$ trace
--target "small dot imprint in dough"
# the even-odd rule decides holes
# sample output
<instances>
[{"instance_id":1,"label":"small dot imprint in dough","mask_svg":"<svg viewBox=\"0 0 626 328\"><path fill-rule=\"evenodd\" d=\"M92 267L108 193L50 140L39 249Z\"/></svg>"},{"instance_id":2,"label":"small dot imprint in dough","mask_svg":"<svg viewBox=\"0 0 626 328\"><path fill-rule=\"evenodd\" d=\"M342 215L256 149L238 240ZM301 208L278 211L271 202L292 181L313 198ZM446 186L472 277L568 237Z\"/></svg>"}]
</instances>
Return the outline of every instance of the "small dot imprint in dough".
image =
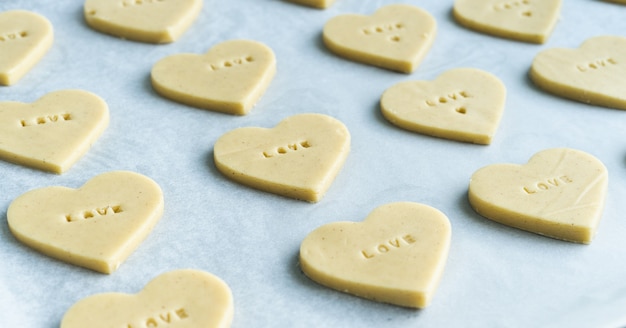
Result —
<instances>
[{"instance_id":1,"label":"small dot imprint in dough","mask_svg":"<svg viewBox=\"0 0 626 328\"><path fill-rule=\"evenodd\" d=\"M394 42L398 42L400 41L400 37L398 36L393 36L389 39Z\"/></svg>"},{"instance_id":2,"label":"small dot imprint in dough","mask_svg":"<svg viewBox=\"0 0 626 328\"><path fill-rule=\"evenodd\" d=\"M461 114L466 114L467 112L466 108L464 107L459 107L461 108L457 108L456 111L457 112Z\"/></svg>"},{"instance_id":3,"label":"small dot imprint in dough","mask_svg":"<svg viewBox=\"0 0 626 328\"><path fill-rule=\"evenodd\" d=\"M530 11L525 11L527 12L523 12L522 15L526 17L530 17L532 16L532 12Z\"/></svg>"}]
</instances>

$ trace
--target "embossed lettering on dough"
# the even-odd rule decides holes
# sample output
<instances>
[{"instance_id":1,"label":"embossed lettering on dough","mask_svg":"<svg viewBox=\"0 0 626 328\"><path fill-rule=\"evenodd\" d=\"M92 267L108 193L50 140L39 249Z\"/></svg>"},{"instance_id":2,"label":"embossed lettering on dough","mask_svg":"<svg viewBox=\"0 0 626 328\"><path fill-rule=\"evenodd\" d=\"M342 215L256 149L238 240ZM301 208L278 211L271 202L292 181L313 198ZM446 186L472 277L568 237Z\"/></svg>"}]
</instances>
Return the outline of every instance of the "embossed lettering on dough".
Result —
<instances>
[{"instance_id":1,"label":"embossed lettering on dough","mask_svg":"<svg viewBox=\"0 0 626 328\"><path fill-rule=\"evenodd\" d=\"M618 64L617 63L614 59L609 57L609 58L600 59L590 62L582 64L576 65L577 69L582 72L586 72L588 71L595 70L611 66Z\"/></svg>"},{"instance_id":2,"label":"embossed lettering on dough","mask_svg":"<svg viewBox=\"0 0 626 328\"><path fill-rule=\"evenodd\" d=\"M63 113L65 114L58 114L42 116L29 120L21 120L20 122L22 127L24 127L44 124L58 122L67 121L71 120L71 115L67 113Z\"/></svg>"},{"instance_id":3,"label":"embossed lettering on dough","mask_svg":"<svg viewBox=\"0 0 626 328\"><path fill-rule=\"evenodd\" d=\"M545 181L541 181L537 182L529 187L524 185L523 189L526 194L535 194L539 192L548 190L564 186L566 184L572 183L574 181L569 177L564 175L559 177L547 179Z\"/></svg>"},{"instance_id":4,"label":"embossed lettering on dough","mask_svg":"<svg viewBox=\"0 0 626 328\"><path fill-rule=\"evenodd\" d=\"M459 91L461 92L454 92L450 94L443 96L438 97L436 100L427 100L425 101L427 105L433 107L438 105L447 103L450 101L455 101L466 98L469 98L470 96L467 92L463 91Z\"/></svg>"},{"instance_id":5,"label":"embossed lettering on dough","mask_svg":"<svg viewBox=\"0 0 626 328\"><path fill-rule=\"evenodd\" d=\"M530 1L528 0L518 0L516 1L512 1L502 2L494 5L494 9L497 11L503 11L507 10L520 8L525 10L530 9ZM532 13L529 11L525 11L521 14L528 17L532 16Z\"/></svg>"},{"instance_id":6,"label":"embossed lettering on dough","mask_svg":"<svg viewBox=\"0 0 626 328\"><path fill-rule=\"evenodd\" d=\"M384 24L373 26L362 28L362 32L367 35L372 35L383 34L394 33L404 28L404 23L390 23L388 24ZM400 42L400 38L398 35L393 35L388 39L395 42Z\"/></svg>"},{"instance_id":7,"label":"embossed lettering on dough","mask_svg":"<svg viewBox=\"0 0 626 328\"><path fill-rule=\"evenodd\" d=\"M361 254L365 259L369 259L373 258L378 255L382 255L387 253L395 249L398 249L404 246L407 246L416 242L415 238L411 234L406 234L406 235L389 240L376 246L371 249L367 250L362 250Z\"/></svg>"},{"instance_id":8,"label":"embossed lettering on dough","mask_svg":"<svg viewBox=\"0 0 626 328\"><path fill-rule=\"evenodd\" d=\"M125 0L121 2L124 7L134 6L137 6L145 4L150 4L163 2L166 0Z\"/></svg>"},{"instance_id":9,"label":"embossed lettering on dough","mask_svg":"<svg viewBox=\"0 0 626 328\"><path fill-rule=\"evenodd\" d=\"M101 208L97 208L93 210L88 210L83 212L82 216L77 216L69 214L66 217L67 222L75 222L81 220L85 220L101 216L107 216L123 212L121 206L116 205L114 206L109 206Z\"/></svg>"},{"instance_id":10,"label":"embossed lettering on dough","mask_svg":"<svg viewBox=\"0 0 626 328\"><path fill-rule=\"evenodd\" d=\"M157 316L150 317L144 320L141 326L133 326L132 324L128 324L126 328L146 328L165 327L177 321L183 320L189 317L189 316L184 308L178 308L180 309L168 311Z\"/></svg>"},{"instance_id":11,"label":"embossed lettering on dough","mask_svg":"<svg viewBox=\"0 0 626 328\"><path fill-rule=\"evenodd\" d=\"M0 34L0 42L5 42L22 39L22 38L26 38L28 35L28 33L24 31L20 32L16 32L6 33Z\"/></svg>"},{"instance_id":12,"label":"embossed lettering on dough","mask_svg":"<svg viewBox=\"0 0 626 328\"><path fill-rule=\"evenodd\" d=\"M271 151L267 151L263 152L263 156L266 158L270 158L275 156L276 155L281 155L297 151L311 147L307 140L295 143L289 144L286 147L284 146L279 147Z\"/></svg>"},{"instance_id":13,"label":"embossed lettering on dough","mask_svg":"<svg viewBox=\"0 0 626 328\"><path fill-rule=\"evenodd\" d=\"M225 68L229 68L249 63L253 62L254 60L252 56L244 56L242 57L236 58L228 60L226 60L221 63L213 63L209 65L209 68L214 71Z\"/></svg>"}]
</instances>

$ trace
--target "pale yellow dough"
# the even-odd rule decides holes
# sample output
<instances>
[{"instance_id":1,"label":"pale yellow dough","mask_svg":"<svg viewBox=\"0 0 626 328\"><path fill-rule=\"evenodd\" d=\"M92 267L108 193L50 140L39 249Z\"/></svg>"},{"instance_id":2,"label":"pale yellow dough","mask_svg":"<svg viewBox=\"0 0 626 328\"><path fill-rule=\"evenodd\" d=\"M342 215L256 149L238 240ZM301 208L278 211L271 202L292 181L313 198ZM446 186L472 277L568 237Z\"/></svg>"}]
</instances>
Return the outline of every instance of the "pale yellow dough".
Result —
<instances>
[{"instance_id":1,"label":"pale yellow dough","mask_svg":"<svg viewBox=\"0 0 626 328\"><path fill-rule=\"evenodd\" d=\"M82 90L64 90L49 93L32 103L8 102L0 102L0 159L31 167L56 173L62 173L68 170L76 161L82 157L107 127L109 122L109 113L107 103L96 95Z\"/></svg>"},{"instance_id":2,"label":"pale yellow dough","mask_svg":"<svg viewBox=\"0 0 626 328\"><path fill-rule=\"evenodd\" d=\"M436 36L436 22L432 15L421 9L410 5L400 4L394 4L381 7L371 16L367 16L352 14L338 16L331 19L325 24L323 31L323 39L327 48L338 55L354 61L360 62L400 72L409 73L416 69L429 50Z\"/></svg>"},{"instance_id":3,"label":"pale yellow dough","mask_svg":"<svg viewBox=\"0 0 626 328\"><path fill-rule=\"evenodd\" d=\"M233 298L230 289L226 283L219 278L209 273L197 270L185 269L163 273L152 280L138 294L110 293L97 294L83 299L76 303L64 314L60 328L109 328L113 327L128 328L162 327L181 328L225 328L231 325L233 314Z\"/></svg>"},{"instance_id":4,"label":"pale yellow dough","mask_svg":"<svg viewBox=\"0 0 626 328\"><path fill-rule=\"evenodd\" d=\"M323 285L343 292L378 301L413 308L424 308L430 304L443 273L448 253L451 235L450 221L443 213L436 209L426 205L408 202L399 202L384 205L377 208L361 223L351 222L336 222L325 225L311 232L302 243L300 249L300 264L304 273L313 280Z\"/></svg>"},{"instance_id":5,"label":"pale yellow dough","mask_svg":"<svg viewBox=\"0 0 626 328\"><path fill-rule=\"evenodd\" d=\"M230 114L241 115L247 114L265 92L276 73L276 61L274 53L270 48L259 42L248 40L231 40L216 45L203 55L191 54L177 54L162 59L153 66L151 76L153 88L160 94L165 97L184 104Z\"/></svg>"},{"instance_id":6,"label":"pale yellow dough","mask_svg":"<svg viewBox=\"0 0 626 328\"><path fill-rule=\"evenodd\" d=\"M163 210L163 196L160 187L152 180L140 174L124 171L115 171L95 176L79 189L56 186L37 189L27 192L14 200L8 208L7 217L10 230L17 239L26 245L48 256L76 265L107 274L114 272L144 239L161 217Z\"/></svg>"},{"instance_id":7,"label":"pale yellow dough","mask_svg":"<svg viewBox=\"0 0 626 328\"><path fill-rule=\"evenodd\" d=\"M490 144L497 129L505 105L506 89L502 82L495 76L487 72L476 69L464 68L450 70L442 74L435 81L409 81L396 84L383 93L380 104L383 116L393 124L408 130L428 135L461 141L482 144Z\"/></svg>"},{"instance_id":8,"label":"pale yellow dough","mask_svg":"<svg viewBox=\"0 0 626 328\"><path fill-rule=\"evenodd\" d=\"M12 85L22 78L35 64L39 62L49 49L53 42L53 28L50 22L44 17L38 14L32 12L19 10L0 12L0 85Z\"/></svg>"},{"instance_id":9,"label":"pale yellow dough","mask_svg":"<svg viewBox=\"0 0 626 328\"><path fill-rule=\"evenodd\" d=\"M322 9L326 8L334 3L335 0L286 0L288 1L305 5L313 7Z\"/></svg>"},{"instance_id":10,"label":"pale yellow dough","mask_svg":"<svg viewBox=\"0 0 626 328\"><path fill-rule=\"evenodd\" d=\"M480 32L505 38L532 43L544 43L552 32L558 20L561 6L561 0L455 0L453 12L455 18L461 25Z\"/></svg>"},{"instance_id":11,"label":"pale yellow dough","mask_svg":"<svg viewBox=\"0 0 626 328\"><path fill-rule=\"evenodd\" d=\"M589 154L573 149L557 148L542 151L534 155L526 165L504 164L491 165L480 169L473 174L469 186L469 201L473 208L484 217L514 227L561 240L587 244L591 243L601 218L608 181L608 173L603 163Z\"/></svg>"},{"instance_id":12,"label":"pale yellow dough","mask_svg":"<svg viewBox=\"0 0 626 328\"><path fill-rule=\"evenodd\" d=\"M199 14L203 4L203 0L86 0L84 4L84 16L88 25L97 31L131 40L150 43L168 43L176 41L190 26Z\"/></svg>"},{"instance_id":13,"label":"pale yellow dough","mask_svg":"<svg viewBox=\"0 0 626 328\"><path fill-rule=\"evenodd\" d=\"M236 129L225 134L218 139L214 147L214 159L217 169L227 177L242 184L258 189L284 196L314 202L319 201L328 189L343 165L350 149L350 135L343 123L329 116L318 114L299 114L285 119L272 129L252 127Z\"/></svg>"},{"instance_id":14,"label":"pale yellow dough","mask_svg":"<svg viewBox=\"0 0 626 328\"><path fill-rule=\"evenodd\" d=\"M553 48L542 51L534 58L530 71L530 76L533 82L542 89L559 96L590 104L626 110L626 38L618 36L599 36L587 40L577 49Z\"/></svg>"}]
</instances>

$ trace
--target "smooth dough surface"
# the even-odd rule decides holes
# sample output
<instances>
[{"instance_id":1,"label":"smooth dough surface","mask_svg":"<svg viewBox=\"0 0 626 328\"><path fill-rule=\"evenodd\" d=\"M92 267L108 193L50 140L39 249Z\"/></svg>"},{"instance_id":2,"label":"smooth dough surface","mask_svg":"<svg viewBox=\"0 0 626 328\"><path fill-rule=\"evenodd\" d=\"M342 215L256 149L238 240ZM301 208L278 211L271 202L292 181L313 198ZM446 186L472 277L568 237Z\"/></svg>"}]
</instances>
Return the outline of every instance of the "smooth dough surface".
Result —
<instances>
[{"instance_id":1,"label":"smooth dough surface","mask_svg":"<svg viewBox=\"0 0 626 328\"><path fill-rule=\"evenodd\" d=\"M22 78L35 64L39 62L49 49L53 43L53 28L50 22L44 17L38 14L32 12L21 10L13 10L0 13L0 85L12 85Z\"/></svg>"},{"instance_id":2,"label":"smooth dough surface","mask_svg":"<svg viewBox=\"0 0 626 328\"><path fill-rule=\"evenodd\" d=\"M115 171L97 175L78 189L56 186L37 189L29 191L15 199L8 208L7 217L10 230L17 239L26 245L48 256L76 265L106 274L114 272L148 235L163 213L163 196L160 187L152 180L142 175L126 171Z\"/></svg>"},{"instance_id":3,"label":"smooth dough surface","mask_svg":"<svg viewBox=\"0 0 626 328\"><path fill-rule=\"evenodd\" d=\"M561 0L456 0L453 9L453 14L458 23L466 27L483 33L520 41L535 43L544 43L552 32L558 20L561 6Z\"/></svg>"},{"instance_id":4,"label":"smooth dough surface","mask_svg":"<svg viewBox=\"0 0 626 328\"><path fill-rule=\"evenodd\" d=\"M163 273L152 280L137 294L111 293L97 294L80 300L67 311L62 320L60 328L108 328L112 327L129 328L153 327L192 328L225 328L230 326L233 315L233 299L231 291L227 284L219 278L209 273L197 270L185 269Z\"/></svg>"},{"instance_id":5,"label":"smooth dough surface","mask_svg":"<svg viewBox=\"0 0 626 328\"><path fill-rule=\"evenodd\" d=\"M333 4L335 0L286 0L295 3L301 4L313 7L318 8L324 9Z\"/></svg>"},{"instance_id":6,"label":"smooth dough surface","mask_svg":"<svg viewBox=\"0 0 626 328\"><path fill-rule=\"evenodd\" d=\"M537 86L553 94L566 98L589 104L621 109L626 109L626 38L619 36L599 36L587 40L577 49L553 48L542 51L534 58L530 71L530 77Z\"/></svg>"},{"instance_id":7,"label":"smooth dough surface","mask_svg":"<svg viewBox=\"0 0 626 328\"><path fill-rule=\"evenodd\" d=\"M232 40L217 44L204 55L190 54L178 54L167 57L156 63L152 69L151 78L154 89L163 96L178 102L192 106L230 114L241 115L247 114L265 92L276 73L276 60L273 51L264 44L249 40Z\"/></svg>"},{"instance_id":8,"label":"smooth dough surface","mask_svg":"<svg viewBox=\"0 0 626 328\"><path fill-rule=\"evenodd\" d=\"M97 31L131 40L150 43L168 43L176 41L190 26L199 14L203 4L203 0L86 0L84 4L84 16L88 25Z\"/></svg>"},{"instance_id":9,"label":"smooth dough surface","mask_svg":"<svg viewBox=\"0 0 626 328\"><path fill-rule=\"evenodd\" d=\"M350 135L343 123L329 116L318 114L299 114L285 119L272 129L253 127L235 129L221 136L214 145L214 159L217 169L230 179L251 187L284 196L314 202L319 201L330 186L343 165L350 149Z\"/></svg>"},{"instance_id":10,"label":"smooth dough surface","mask_svg":"<svg viewBox=\"0 0 626 328\"><path fill-rule=\"evenodd\" d=\"M408 130L428 135L461 141L482 144L489 144L494 136L504 109L506 96L506 89L502 82L495 76L487 72L476 69L463 68L446 71L433 81L413 81L401 82L391 87L383 93L380 104L383 116L393 124Z\"/></svg>"},{"instance_id":11,"label":"smooth dough surface","mask_svg":"<svg viewBox=\"0 0 626 328\"><path fill-rule=\"evenodd\" d=\"M430 304L440 280L448 254L451 235L450 221L443 213L436 209L426 205L408 202L398 202L381 206L372 211L363 222L336 222L325 225L311 232L300 245L300 264L303 271L308 277L324 286L372 300L413 308L424 308Z\"/></svg>"},{"instance_id":12,"label":"smooth dough surface","mask_svg":"<svg viewBox=\"0 0 626 328\"><path fill-rule=\"evenodd\" d=\"M55 173L63 173L82 157L108 126L109 120L109 111L106 102L95 94L80 90L62 90L49 93L32 103L10 102L0 102L0 158L7 161Z\"/></svg>"},{"instance_id":13,"label":"smooth dough surface","mask_svg":"<svg viewBox=\"0 0 626 328\"><path fill-rule=\"evenodd\" d=\"M329 20L325 25L323 31L323 40L327 48L338 55L351 60L400 72L409 73L416 69L429 50L436 36L436 22L433 16L421 9L414 6L402 4L394 4L379 8L373 15L368 16L353 14L340 15Z\"/></svg>"},{"instance_id":14,"label":"smooth dough surface","mask_svg":"<svg viewBox=\"0 0 626 328\"><path fill-rule=\"evenodd\" d=\"M565 148L556 148L542 151L534 155L526 165L504 164L491 165L480 169L472 175L469 187L469 201L476 212L485 217L510 226L554 238L568 241L588 244L592 241L601 218L608 181L608 174L604 164L591 155L581 151Z\"/></svg>"}]
</instances>

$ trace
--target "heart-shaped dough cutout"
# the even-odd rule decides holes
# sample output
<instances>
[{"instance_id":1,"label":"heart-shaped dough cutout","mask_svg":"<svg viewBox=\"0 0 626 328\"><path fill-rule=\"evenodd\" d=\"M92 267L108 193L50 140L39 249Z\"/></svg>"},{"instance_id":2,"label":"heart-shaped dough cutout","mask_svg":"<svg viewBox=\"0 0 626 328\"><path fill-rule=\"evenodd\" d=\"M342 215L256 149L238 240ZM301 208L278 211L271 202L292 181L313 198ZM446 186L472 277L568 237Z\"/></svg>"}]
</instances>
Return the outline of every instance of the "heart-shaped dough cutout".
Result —
<instances>
[{"instance_id":1,"label":"heart-shaped dough cutout","mask_svg":"<svg viewBox=\"0 0 626 328\"><path fill-rule=\"evenodd\" d=\"M165 97L184 104L215 111L238 115L244 115L248 113L268 87L276 72L276 62L273 50L261 43L248 40L233 40L220 43L209 50L205 55L187 54L178 54L164 58L155 64L151 72L152 85L157 92Z\"/></svg>"},{"instance_id":2,"label":"heart-shaped dough cutout","mask_svg":"<svg viewBox=\"0 0 626 328\"><path fill-rule=\"evenodd\" d=\"M385 118L395 125L408 130L428 135L461 141L482 144L489 144L497 129L505 105L506 89L502 82L492 74L476 69L454 69L443 73L435 81L410 81L398 83L385 91L381 98L381 110Z\"/></svg>"},{"instance_id":3,"label":"heart-shaped dough cutout","mask_svg":"<svg viewBox=\"0 0 626 328\"><path fill-rule=\"evenodd\" d=\"M413 308L423 308L430 304L443 272L448 253L451 233L450 222L444 214L436 209L426 205L408 202L400 202L383 205L377 208L361 223L353 222L336 222L325 225L311 232L300 245L300 264L303 271L308 277L324 286L372 300Z\"/></svg>"},{"instance_id":4,"label":"heart-shaped dough cutout","mask_svg":"<svg viewBox=\"0 0 626 328\"><path fill-rule=\"evenodd\" d=\"M89 26L100 32L131 40L150 43L168 43L173 42L185 32L197 17L202 7L203 0L86 0L84 4L84 17Z\"/></svg>"},{"instance_id":5,"label":"heart-shaped dough cutout","mask_svg":"<svg viewBox=\"0 0 626 328\"><path fill-rule=\"evenodd\" d=\"M214 147L214 159L217 169L230 179L251 187L284 196L314 202L320 201L343 165L350 149L350 135L343 123L329 116L318 114L299 114L285 119L272 129L252 127L236 129L225 134L218 139Z\"/></svg>"},{"instance_id":6,"label":"heart-shaped dough cutout","mask_svg":"<svg viewBox=\"0 0 626 328\"><path fill-rule=\"evenodd\" d=\"M334 3L335 0L286 0L288 1L308 6L322 9L326 8Z\"/></svg>"},{"instance_id":7,"label":"heart-shaped dough cutout","mask_svg":"<svg viewBox=\"0 0 626 328\"><path fill-rule=\"evenodd\" d=\"M491 165L480 169L473 174L469 186L469 201L473 208L481 215L492 220L517 228L554 238L568 241L588 244L592 241L601 218L608 181L608 174L604 165L596 158L582 151L564 148L557 148L542 151L534 155L526 165L504 164Z\"/></svg>"},{"instance_id":8,"label":"heart-shaped dough cutout","mask_svg":"<svg viewBox=\"0 0 626 328\"><path fill-rule=\"evenodd\" d=\"M37 189L27 192L14 200L9 207L7 214L9 228L15 237L24 244L46 255L70 263L104 273L113 273L149 233L161 217L163 210L163 196L160 187L152 180L140 174L124 171L115 171L96 176L78 189L57 186Z\"/></svg>"},{"instance_id":9,"label":"heart-shaped dough cutout","mask_svg":"<svg viewBox=\"0 0 626 328\"><path fill-rule=\"evenodd\" d=\"M15 83L21 78L42 58L52 45L53 41L53 28L50 22L44 17L38 14L32 12L20 10L0 12L0 85L10 85Z\"/></svg>"},{"instance_id":10,"label":"heart-shaped dough cutout","mask_svg":"<svg viewBox=\"0 0 626 328\"><path fill-rule=\"evenodd\" d=\"M56 173L62 173L69 169L77 160L83 156L90 147L106 128L109 122L109 113L107 104L97 95L82 90L63 90L47 94L33 103L7 102L0 102L0 159L31 167Z\"/></svg>"},{"instance_id":11,"label":"heart-shaped dough cutout","mask_svg":"<svg viewBox=\"0 0 626 328\"><path fill-rule=\"evenodd\" d=\"M590 104L621 109L626 109L626 60L626 38L615 36L602 36L589 39L583 43L579 49L573 49L555 48L542 51L535 58L530 69L530 77L537 86L551 93L567 98Z\"/></svg>"},{"instance_id":12,"label":"heart-shaped dough cutout","mask_svg":"<svg viewBox=\"0 0 626 328\"><path fill-rule=\"evenodd\" d=\"M382 7L371 16L367 16L352 14L338 16L331 19L325 24L323 31L323 39L327 48L338 55L354 61L360 62L396 71L409 73L416 69L430 48L435 38L436 32L436 20L427 12L414 6L402 4L395 4Z\"/></svg>"},{"instance_id":13,"label":"heart-shaped dough cutout","mask_svg":"<svg viewBox=\"0 0 626 328\"><path fill-rule=\"evenodd\" d=\"M454 4L453 14L458 23L470 29L495 36L532 43L544 43L553 31L559 16L561 5L561 0L457 0Z\"/></svg>"},{"instance_id":14,"label":"heart-shaped dough cutout","mask_svg":"<svg viewBox=\"0 0 626 328\"><path fill-rule=\"evenodd\" d=\"M200 327L223 328L230 326L233 315L233 300L231 291L227 284L214 275L198 270L185 269L167 272L158 276L151 281L137 294L111 293L98 294L82 299L71 307L63 317L60 328L109 328L113 327L128 328L153 327L198 328Z\"/></svg>"}]
</instances>

